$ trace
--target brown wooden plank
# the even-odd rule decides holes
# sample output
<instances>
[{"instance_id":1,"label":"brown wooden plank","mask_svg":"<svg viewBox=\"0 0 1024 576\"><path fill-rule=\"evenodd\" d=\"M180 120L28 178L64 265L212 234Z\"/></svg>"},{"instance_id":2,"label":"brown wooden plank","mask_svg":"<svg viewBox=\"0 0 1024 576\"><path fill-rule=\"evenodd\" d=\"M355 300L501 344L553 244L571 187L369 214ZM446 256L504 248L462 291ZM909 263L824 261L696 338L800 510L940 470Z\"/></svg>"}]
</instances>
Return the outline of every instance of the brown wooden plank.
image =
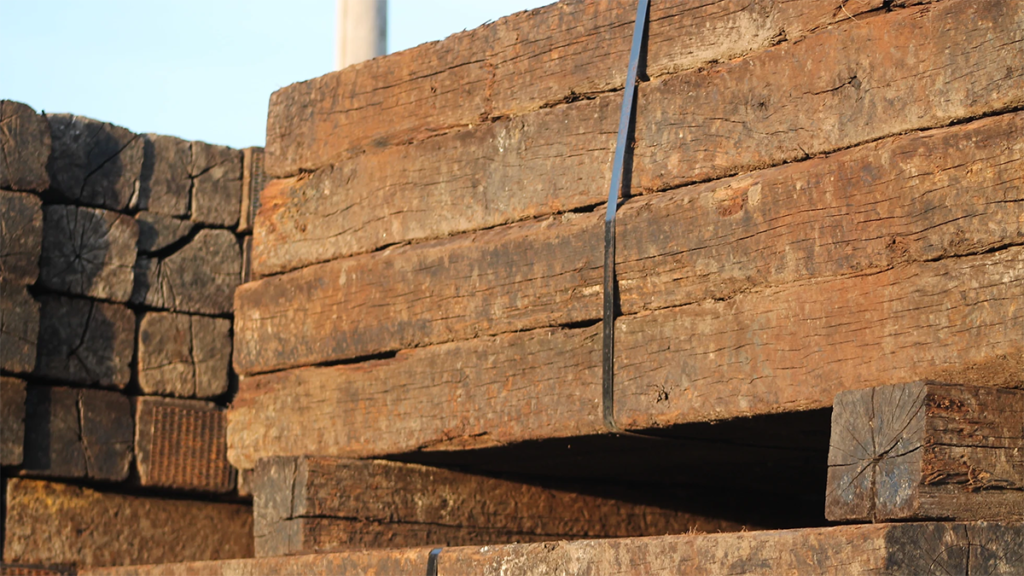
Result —
<instances>
[{"instance_id":1,"label":"brown wooden plank","mask_svg":"<svg viewBox=\"0 0 1024 576\"><path fill-rule=\"evenodd\" d=\"M24 285L11 283L0 278L0 369L7 372L25 374L31 373L35 369L37 358L37 345L40 328L40 306Z\"/></svg>"},{"instance_id":2,"label":"brown wooden plank","mask_svg":"<svg viewBox=\"0 0 1024 576\"><path fill-rule=\"evenodd\" d=\"M254 219L259 202L260 193L267 183L267 177L264 168L264 149L260 147L250 147L242 150L243 155L241 208L239 221L236 231L240 233L251 233Z\"/></svg>"},{"instance_id":3,"label":"brown wooden plank","mask_svg":"<svg viewBox=\"0 0 1024 576\"><path fill-rule=\"evenodd\" d=\"M242 152L225 146L214 145L194 140L191 144L191 158L189 173L192 180L192 193L190 211L190 219L195 222L208 225L232 228L237 226L240 214L242 177Z\"/></svg>"},{"instance_id":4,"label":"brown wooden plank","mask_svg":"<svg viewBox=\"0 0 1024 576\"><path fill-rule=\"evenodd\" d=\"M834 402L826 515L832 521L875 521L941 518L965 520L1024 520L1024 408L1024 391L948 385L929 382L918 382L839 393Z\"/></svg>"},{"instance_id":5,"label":"brown wooden plank","mask_svg":"<svg viewBox=\"0 0 1024 576\"><path fill-rule=\"evenodd\" d=\"M740 533L683 535L605 540L446 548L439 553L437 568L439 576L509 574L537 575L556 574L674 574L715 575L790 574L796 576L821 576L833 574L885 575L977 573L995 575L1012 575L1024 570L1024 527L1018 523L931 523L883 524ZM425 572L429 548L410 548L193 563L86 570L80 574L116 576L159 574L173 576L200 574L218 576L258 574L411 574Z\"/></svg>"},{"instance_id":6,"label":"brown wooden plank","mask_svg":"<svg viewBox=\"0 0 1024 576\"><path fill-rule=\"evenodd\" d=\"M143 211L136 214L139 230L138 250L143 253L148 254L162 251L183 240L192 233L194 226L192 222L150 211Z\"/></svg>"},{"instance_id":7,"label":"brown wooden plank","mask_svg":"<svg viewBox=\"0 0 1024 576\"><path fill-rule=\"evenodd\" d=\"M654 535L692 531L712 532L731 531L750 528L737 523L676 510L531 485L518 482L405 463L311 457L261 459L254 470L254 524L257 556L267 556L312 552L354 547L397 547L427 545L461 545L561 539Z\"/></svg>"},{"instance_id":8,"label":"brown wooden plank","mask_svg":"<svg viewBox=\"0 0 1024 576\"><path fill-rule=\"evenodd\" d=\"M29 105L9 100L0 100L0 188L10 190L43 192L50 186L50 180L47 170L47 164L51 151L51 142L50 127L45 117L36 113Z\"/></svg>"},{"instance_id":9,"label":"brown wooden plank","mask_svg":"<svg viewBox=\"0 0 1024 576\"><path fill-rule=\"evenodd\" d=\"M135 398L135 444L136 462L141 485L173 489L220 493L231 491L235 484L235 472L226 459L225 422L223 411L212 402L164 398L147 396Z\"/></svg>"},{"instance_id":10,"label":"brown wooden plank","mask_svg":"<svg viewBox=\"0 0 1024 576\"><path fill-rule=\"evenodd\" d=\"M134 353L135 329L135 313L121 304L60 296L44 295L39 297L41 308L40 314L37 358L34 374L47 378L86 385L95 384L106 387L124 388L131 376L130 364Z\"/></svg>"},{"instance_id":11,"label":"brown wooden plank","mask_svg":"<svg viewBox=\"0 0 1024 576\"><path fill-rule=\"evenodd\" d=\"M121 127L84 117L67 114L46 115L51 127L52 151L48 166L51 183L48 193L58 201L123 211L137 198L144 156L144 140L139 136Z\"/></svg>"},{"instance_id":12,"label":"brown wooden plank","mask_svg":"<svg viewBox=\"0 0 1024 576\"><path fill-rule=\"evenodd\" d=\"M39 279L40 285L54 291L126 303L132 293L133 267L135 263L139 238L139 227L134 218L112 211L66 205L49 205L44 208L44 225Z\"/></svg>"},{"instance_id":13,"label":"brown wooden plank","mask_svg":"<svg viewBox=\"0 0 1024 576\"><path fill-rule=\"evenodd\" d=\"M86 478L110 481L121 481L127 479L132 458L133 423L131 403L128 397L114 391L30 385L27 389L25 416L25 450L21 474L66 478Z\"/></svg>"},{"instance_id":14,"label":"brown wooden plank","mask_svg":"<svg viewBox=\"0 0 1024 576\"><path fill-rule=\"evenodd\" d=\"M241 278L241 256L238 240L231 231L220 229L205 229L200 231L187 244L168 255L156 256L138 256L134 272L135 280L130 302L147 308L168 310L198 314L222 315L231 314L233 307L233 293Z\"/></svg>"},{"instance_id":15,"label":"brown wooden plank","mask_svg":"<svg viewBox=\"0 0 1024 576\"><path fill-rule=\"evenodd\" d=\"M2 418L0 422L0 465L7 466L16 466L22 464L24 449L25 415L26 385L25 381L20 379L6 376L0 376L0 414Z\"/></svg>"},{"instance_id":16,"label":"brown wooden plank","mask_svg":"<svg viewBox=\"0 0 1024 576\"><path fill-rule=\"evenodd\" d=\"M146 312L140 321L137 359L138 365L137 379L144 394L164 395L182 397L212 398L227 392L231 354L231 320L166 312Z\"/></svg>"},{"instance_id":17,"label":"brown wooden plank","mask_svg":"<svg viewBox=\"0 0 1024 576\"><path fill-rule=\"evenodd\" d=\"M192 158L191 142L171 136L152 134L144 134L144 162L142 167L138 208L158 214L174 217L188 217L190 208L192 180L189 171Z\"/></svg>"},{"instance_id":18,"label":"brown wooden plank","mask_svg":"<svg viewBox=\"0 0 1024 576\"><path fill-rule=\"evenodd\" d=\"M636 3L614 0L593 3L563 2L506 17L494 23L395 54L351 66L343 70L281 89L272 94L268 119L267 172L281 178L332 164L365 149L420 139L441 132L621 88L624 81ZM728 0L695 5L679 1L653 3L651 10L646 71L653 76L694 68L705 63L733 58L771 45L787 37L795 40L820 25L850 20L850 15L879 8L883 4L875 0L860 3L799 1L780 1L755 4Z\"/></svg>"},{"instance_id":19,"label":"brown wooden plank","mask_svg":"<svg viewBox=\"0 0 1024 576\"><path fill-rule=\"evenodd\" d=\"M86 488L36 480L12 479L8 482L6 539L4 545L4 560L10 562L52 564L71 563L80 567L120 565L247 557L252 555L251 507L236 504L138 497L101 492Z\"/></svg>"},{"instance_id":20,"label":"brown wooden plank","mask_svg":"<svg viewBox=\"0 0 1024 576\"><path fill-rule=\"evenodd\" d=\"M1016 304L1024 295L1023 248L1013 247L988 254L901 265L890 270L799 283L620 318L616 324L616 417L620 426L630 429L827 407L838 391L924 378L960 378L960 383L1022 387L1024 311ZM362 457L441 448L453 449L601 432L600 326L577 329L540 329L398 352L396 358L348 365L299 369L244 378L228 416L229 459L239 468L251 468L259 457L307 454Z\"/></svg>"},{"instance_id":21,"label":"brown wooden plank","mask_svg":"<svg viewBox=\"0 0 1024 576\"><path fill-rule=\"evenodd\" d=\"M803 41L779 46L709 70L688 72L641 86L633 161L634 193L670 188L797 160L903 132L928 128L1020 106L1024 85L1020 27L1013 22L1022 9L1012 2L973 5L966 17L955 3L902 11L812 35ZM599 203L605 196L619 105L618 94L483 125L396 149L373 150L308 177L282 181L268 190L256 228L254 272L259 277L406 241L438 237ZM851 77L835 79L839 69L862 71L855 84L829 91ZM975 86L992 84L993 90L977 91ZM694 98L691 94L715 94L714 98Z\"/></svg>"},{"instance_id":22,"label":"brown wooden plank","mask_svg":"<svg viewBox=\"0 0 1024 576\"><path fill-rule=\"evenodd\" d=\"M881 141L819 158L626 202L619 216L617 266L622 311L627 314L731 296L754 288L888 267L902 263L978 252L1024 240L1019 204L1024 198L1024 145L1018 135L1024 130L1024 114L1014 113L957 126ZM244 374L318 363L489 334L598 319L601 315L603 212L570 214L340 260L242 285L236 295L236 370Z\"/></svg>"},{"instance_id":23,"label":"brown wooden plank","mask_svg":"<svg viewBox=\"0 0 1024 576\"><path fill-rule=\"evenodd\" d=\"M39 263L43 234L43 213L39 197L33 194L0 190L0 278L7 282L26 285L34 284L39 274Z\"/></svg>"}]
</instances>

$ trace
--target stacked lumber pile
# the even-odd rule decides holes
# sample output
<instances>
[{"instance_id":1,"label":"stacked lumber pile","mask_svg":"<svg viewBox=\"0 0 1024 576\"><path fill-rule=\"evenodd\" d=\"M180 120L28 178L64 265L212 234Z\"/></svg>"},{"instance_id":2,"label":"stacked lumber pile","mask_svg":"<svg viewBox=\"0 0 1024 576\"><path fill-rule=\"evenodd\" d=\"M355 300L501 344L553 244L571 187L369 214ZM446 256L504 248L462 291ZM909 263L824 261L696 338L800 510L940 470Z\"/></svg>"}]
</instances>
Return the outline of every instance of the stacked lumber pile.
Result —
<instances>
[{"instance_id":1,"label":"stacked lumber pile","mask_svg":"<svg viewBox=\"0 0 1024 576\"><path fill-rule=\"evenodd\" d=\"M261 183L261 149L238 150L161 135L139 135L117 126L70 114L39 115L27 105L5 100L0 103L2 238L0 245L0 287L3 293L0 362L3 416L2 461L5 484L3 563L48 566L103 565L240 557L251 554L251 513L239 501L236 470L227 462L224 411L236 379L230 366L234 288L242 281L242 245L251 225L249 193L243 200L244 184Z\"/></svg>"}]
</instances>

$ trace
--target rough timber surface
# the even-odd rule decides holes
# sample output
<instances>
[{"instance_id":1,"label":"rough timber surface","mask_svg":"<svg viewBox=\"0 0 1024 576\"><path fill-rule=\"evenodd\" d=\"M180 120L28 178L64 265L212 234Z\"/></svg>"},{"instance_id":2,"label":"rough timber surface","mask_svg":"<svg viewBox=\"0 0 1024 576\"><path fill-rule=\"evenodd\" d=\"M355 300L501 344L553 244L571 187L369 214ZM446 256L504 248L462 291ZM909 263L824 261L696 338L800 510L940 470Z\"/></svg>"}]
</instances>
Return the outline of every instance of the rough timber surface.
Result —
<instances>
[{"instance_id":1,"label":"rough timber surface","mask_svg":"<svg viewBox=\"0 0 1024 576\"><path fill-rule=\"evenodd\" d=\"M634 429L828 407L838 391L927 378L958 379L960 383L1022 387L1024 311L1018 304L1024 296L1024 248L1012 247L980 255L904 264L889 270L801 282L617 319L615 415L622 428ZM229 459L240 468L252 468L259 457L307 454L353 457L377 456L427 448L438 449L493 445L533 439L567 437L601 432L600 326L567 329L547 328L402 351L393 358L353 364L295 369L242 379L228 418Z\"/></svg>"},{"instance_id":2,"label":"rough timber surface","mask_svg":"<svg viewBox=\"0 0 1024 576\"><path fill-rule=\"evenodd\" d=\"M135 304L150 308L198 314L221 315L231 314L233 293L241 278L241 253L237 238L231 231L220 229L203 229L189 243L170 254L162 257L139 256L134 267L135 281L130 301Z\"/></svg>"},{"instance_id":3,"label":"rough timber surface","mask_svg":"<svg viewBox=\"0 0 1024 576\"><path fill-rule=\"evenodd\" d=\"M722 534L705 534L473 547L444 548L439 554L437 568L438 576L519 574L526 575L570 574L577 575L677 574L720 575L790 574L794 576L855 575L905 575L958 574L1013 575L1024 571L1024 527L1017 523L905 523ZM190 575L235 576L262 574L411 574L425 572L429 547L209 562L87 570L80 574L100 576Z\"/></svg>"},{"instance_id":4,"label":"rough timber surface","mask_svg":"<svg viewBox=\"0 0 1024 576\"><path fill-rule=\"evenodd\" d=\"M750 289L885 268L904 263L975 253L1024 241L1020 202L1024 201L1024 113L1012 113L956 126L883 140L822 157L656 195L630 199L619 212L617 266L622 312L628 314L714 299L726 299ZM236 293L236 370L245 374L332 361L503 332L595 320L601 317L603 212L565 215L348 258L245 284Z\"/></svg>"},{"instance_id":5,"label":"rough timber surface","mask_svg":"<svg viewBox=\"0 0 1024 576\"><path fill-rule=\"evenodd\" d=\"M135 337L135 313L122 304L61 296L44 295L39 297L40 311L37 359L34 374L46 378L85 385L122 388L130 381Z\"/></svg>"},{"instance_id":6,"label":"rough timber surface","mask_svg":"<svg viewBox=\"0 0 1024 576\"><path fill-rule=\"evenodd\" d=\"M834 403L825 516L834 521L879 521L912 519L1001 520L1024 520L1024 391L950 385L928 382L918 382L839 393Z\"/></svg>"},{"instance_id":7,"label":"rough timber surface","mask_svg":"<svg viewBox=\"0 0 1024 576\"><path fill-rule=\"evenodd\" d=\"M208 225L234 228L238 224L240 213L242 189L242 152L225 146L214 145L196 141L191 143L191 160L189 171L192 181L192 188L190 217L192 221Z\"/></svg>"},{"instance_id":8,"label":"rough timber surface","mask_svg":"<svg viewBox=\"0 0 1024 576\"><path fill-rule=\"evenodd\" d=\"M25 374L31 373L36 366L37 356L37 346L40 328L40 306L24 285L8 282L0 277L0 369L6 372Z\"/></svg>"},{"instance_id":9,"label":"rough timber surface","mask_svg":"<svg viewBox=\"0 0 1024 576\"><path fill-rule=\"evenodd\" d=\"M128 476L133 453L133 422L131 402L127 396L114 391L30 385L26 389L25 418L25 450L21 474L65 478L85 478L108 481L124 481Z\"/></svg>"},{"instance_id":10,"label":"rough timber surface","mask_svg":"<svg viewBox=\"0 0 1024 576\"><path fill-rule=\"evenodd\" d=\"M51 183L48 194L58 201L121 211L126 210L134 197L138 194L144 156L144 140L124 128L84 117L67 114L47 115L51 127L52 151L48 164Z\"/></svg>"},{"instance_id":11,"label":"rough timber surface","mask_svg":"<svg viewBox=\"0 0 1024 576\"><path fill-rule=\"evenodd\" d=\"M0 465L5 466L21 465L23 458L25 419L26 384L24 380L6 376L0 376L0 414L2 418L0 422Z\"/></svg>"},{"instance_id":12,"label":"rough timber surface","mask_svg":"<svg viewBox=\"0 0 1024 576\"><path fill-rule=\"evenodd\" d=\"M113 211L67 205L49 205L44 208L44 226L39 280L40 285L53 291L119 302L127 302L132 292L133 273L138 247L139 227L134 218Z\"/></svg>"},{"instance_id":13,"label":"rough timber surface","mask_svg":"<svg viewBox=\"0 0 1024 576\"><path fill-rule=\"evenodd\" d=\"M214 493L228 492L234 487L235 473L226 458L225 419L223 411L211 402L154 397L137 397L135 401L135 452L140 485Z\"/></svg>"},{"instance_id":14,"label":"rough timber surface","mask_svg":"<svg viewBox=\"0 0 1024 576\"><path fill-rule=\"evenodd\" d=\"M50 127L46 117L36 113L31 107L19 102L7 100L0 100L0 188L11 190L41 192L46 190L50 184L47 165L51 150L51 142Z\"/></svg>"},{"instance_id":15,"label":"rough timber surface","mask_svg":"<svg viewBox=\"0 0 1024 576\"><path fill-rule=\"evenodd\" d=\"M43 213L40 198L33 194L0 190L0 280L16 284L29 285L34 284L39 274L39 263L43 234Z\"/></svg>"},{"instance_id":16,"label":"rough timber surface","mask_svg":"<svg viewBox=\"0 0 1024 576\"><path fill-rule=\"evenodd\" d=\"M251 508L245 505L131 496L101 492L86 488L36 480L10 479L7 491L7 520L4 556L6 562L44 564L74 564L80 567L179 562L184 561L252 557Z\"/></svg>"},{"instance_id":17,"label":"rough timber surface","mask_svg":"<svg viewBox=\"0 0 1024 576\"><path fill-rule=\"evenodd\" d=\"M190 166L192 158L191 142L171 136L152 134L142 135L144 142L144 156L138 208L158 214L174 217L188 217L190 208L192 183L190 173Z\"/></svg>"},{"instance_id":18,"label":"rough timber surface","mask_svg":"<svg viewBox=\"0 0 1024 576\"><path fill-rule=\"evenodd\" d=\"M624 0L596 2L561 2L527 12L522 12L460 34L281 89L272 95L268 120L267 173L275 177L290 176L332 164L362 150L420 139L442 132L537 109L599 93L620 89L624 83L636 3ZM784 38L797 39L812 30L882 6L879 0L851 3L834 0L777 1L756 3L728 0L700 4L677 0L653 3L651 9L646 69L653 76L694 68L712 61L723 61L773 45Z\"/></svg>"},{"instance_id":19,"label":"rough timber surface","mask_svg":"<svg viewBox=\"0 0 1024 576\"><path fill-rule=\"evenodd\" d=\"M147 394L183 397L212 398L227 392L231 354L231 323L230 319L164 312L146 312L140 321L137 354L138 369L137 378L142 391Z\"/></svg>"},{"instance_id":20,"label":"rough timber surface","mask_svg":"<svg viewBox=\"0 0 1024 576\"><path fill-rule=\"evenodd\" d=\"M604 537L655 535L670 533L735 531L746 527L737 523L666 509L527 484L414 464L313 457L263 459L256 466L254 480L254 526L257 557L364 547L381 548L426 545L460 545Z\"/></svg>"}]
</instances>

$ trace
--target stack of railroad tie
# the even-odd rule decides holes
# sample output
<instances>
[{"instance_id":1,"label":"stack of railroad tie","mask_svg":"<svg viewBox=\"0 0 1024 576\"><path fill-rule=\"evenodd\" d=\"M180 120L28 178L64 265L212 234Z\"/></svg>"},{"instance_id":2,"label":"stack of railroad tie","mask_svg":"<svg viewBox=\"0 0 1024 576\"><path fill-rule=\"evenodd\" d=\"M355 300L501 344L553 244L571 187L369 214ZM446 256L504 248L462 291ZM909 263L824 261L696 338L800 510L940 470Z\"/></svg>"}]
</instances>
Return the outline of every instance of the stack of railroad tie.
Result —
<instances>
[{"instance_id":1,"label":"stack of railroad tie","mask_svg":"<svg viewBox=\"0 0 1024 576\"><path fill-rule=\"evenodd\" d=\"M602 420L600 339L603 211L635 3L559 3L281 90L271 98L266 161L272 180L262 192L254 227L251 281L236 290L234 365L242 380L228 416L228 458L253 474L256 555L321 554L180 566L180 572L422 570L428 564L443 572L820 573L845 567L851 572L1018 571L1022 570L1024 323L1024 1L792 2L653 3L625 197L618 224L614 416L621 435ZM726 531L744 527L801 529L493 546L501 543ZM824 527L829 521L877 524Z\"/></svg>"},{"instance_id":2,"label":"stack of railroad tie","mask_svg":"<svg viewBox=\"0 0 1024 576\"><path fill-rule=\"evenodd\" d=\"M239 502L235 470L226 459L224 407L230 398L233 292L242 279L242 244L252 225L242 191L258 174L259 149L238 150L156 134L139 135L114 125L71 114L39 114L25 104L0 101L0 293L0 393L3 415L0 461L3 467L2 572L26 565L65 569L81 566L226 558L252 555L251 510Z\"/></svg>"}]
</instances>

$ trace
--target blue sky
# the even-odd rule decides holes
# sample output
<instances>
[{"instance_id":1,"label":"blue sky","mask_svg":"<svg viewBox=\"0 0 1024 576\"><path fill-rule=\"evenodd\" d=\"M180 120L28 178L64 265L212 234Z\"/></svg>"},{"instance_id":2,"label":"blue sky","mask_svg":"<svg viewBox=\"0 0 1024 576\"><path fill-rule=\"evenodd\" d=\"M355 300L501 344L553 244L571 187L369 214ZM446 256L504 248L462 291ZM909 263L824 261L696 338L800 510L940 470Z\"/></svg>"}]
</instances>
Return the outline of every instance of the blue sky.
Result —
<instances>
[{"instance_id":1,"label":"blue sky","mask_svg":"<svg viewBox=\"0 0 1024 576\"><path fill-rule=\"evenodd\" d=\"M4 42L0 62L0 99L14 99L49 112L71 112L118 124L136 132L154 132L238 147L263 145L267 103L271 92L283 86L331 72L334 60L335 0L0 0L0 28ZM446 36L517 11L544 5L554 0L388 0L388 52L394 52Z\"/></svg>"}]
</instances>

